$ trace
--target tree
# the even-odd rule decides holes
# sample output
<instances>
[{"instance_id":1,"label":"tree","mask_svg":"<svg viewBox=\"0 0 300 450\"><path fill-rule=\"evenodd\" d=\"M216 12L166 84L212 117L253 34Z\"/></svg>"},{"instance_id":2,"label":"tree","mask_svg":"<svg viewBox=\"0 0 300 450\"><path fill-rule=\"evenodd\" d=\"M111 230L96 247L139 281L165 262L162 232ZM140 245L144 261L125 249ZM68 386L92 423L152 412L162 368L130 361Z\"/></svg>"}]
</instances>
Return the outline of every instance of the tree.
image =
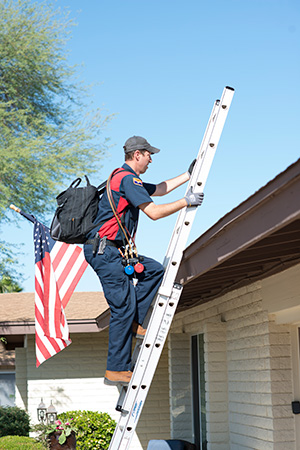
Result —
<instances>
[{"instance_id":1,"label":"tree","mask_svg":"<svg viewBox=\"0 0 300 450\"><path fill-rule=\"evenodd\" d=\"M102 119L99 110L90 113L82 100L88 93L82 84L75 85L72 81L77 69L68 65L65 46L72 24L67 15L54 7L51 3L34 2L27 0L3 0L0 5L0 146L1 156L0 179L0 216L2 220L6 209L12 201L22 209L39 214L49 211L49 202L58 191L58 186L70 178L82 173L90 173L99 169L99 161L106 146L105 142L100 144L96 140L107 118Z\"/></svg>"},{"instance_id":2,"label":"tree","mask_svg":"<svg viewBox=\"0 0 300 450\"><path fill-rule=\"evenodd\" d=\"M0 150L1 154L0 177L0 224L7 219L7 209L12 202L25 211L30 212L39 217L44 217L54 206L53 200L63 185L69 184L71 179L80 174L89 174L98 170L100 161L107 147L107 139L102 139L99 143L99 137L109 117L102 117L99 110L92 110L86 103L88 91L82 83L73 83L78 68L69 66L67 59L66 43L70 36L70 30L74 24L67 13L55 8L54 3L25 0L3 0L0 4Z\"/></svg>"},{"instance_id":3,"label":"tree","mask_svg":"<svg viewBox=\"0 0 300 450\"><path fill-rule=\"evenodd\" d=\"M22 291L22 287L10 276L12 275L6 274L8 275L4 275L0 281L0 293L5 293L20 292Z\"/></svg>"},{"instance_id":4,"label":"tree","mask_svg":"<svg viewBox=\"0 0 300 450\"><path fill-rule=\"evenodd\" d=\"M11 249L7 247L4 242L0 241L0 293L17 292L21 292L22 288L19 283L19 280L22 278L18 272L14 270L15 260L12 254Z\"/></svg>"}]
</instances>

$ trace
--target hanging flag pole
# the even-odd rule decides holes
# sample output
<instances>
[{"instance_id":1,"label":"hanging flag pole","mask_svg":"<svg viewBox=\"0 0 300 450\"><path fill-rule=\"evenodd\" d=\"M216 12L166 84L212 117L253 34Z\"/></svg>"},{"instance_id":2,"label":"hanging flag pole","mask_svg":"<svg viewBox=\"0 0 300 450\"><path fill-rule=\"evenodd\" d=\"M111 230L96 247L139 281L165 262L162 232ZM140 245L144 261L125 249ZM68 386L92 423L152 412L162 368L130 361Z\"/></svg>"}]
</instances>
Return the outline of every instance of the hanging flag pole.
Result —
<instances>
[{"instance_id":1,"label":"hanging flag pole","mask_svg":"<svg viewBox=\"0 0 300 450\"><path fill-rule=\"evenodd\" d=\"M84 256L82 248L77 245L56 241L51 238L49 228L40 223L33 215L25 213L19 208L14 205L10 205L10 208L19 213L28 220L34 224L35 268L35 326L36 348L36 365L38 367L43 362L56 354L72 343L69 337L69 330L64 310L68 302L87 266Z\"/></svg>"},{"instance_id":2,"label":"hanging flag pole","mask_svg":"<svg viewBox=\"0 0 300 450\"><path fill-rule=\"evenodd\" d=\"M34 223L36 219L35 218L33 215L29 214L28 214L24 212L19 208L12 204L11 203L10 208L16 212L20 213L21 215L31 222Z\"/></svg>"}]
</instances>

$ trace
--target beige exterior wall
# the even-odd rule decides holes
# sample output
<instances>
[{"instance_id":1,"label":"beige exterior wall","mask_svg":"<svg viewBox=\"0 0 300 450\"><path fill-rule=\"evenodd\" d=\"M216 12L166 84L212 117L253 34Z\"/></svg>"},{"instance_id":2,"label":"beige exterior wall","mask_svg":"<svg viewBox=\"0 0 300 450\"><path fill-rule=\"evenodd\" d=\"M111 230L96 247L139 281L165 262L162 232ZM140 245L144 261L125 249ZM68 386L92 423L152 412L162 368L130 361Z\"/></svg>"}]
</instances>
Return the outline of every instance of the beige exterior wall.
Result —
<instances>
[{"instance_id":1,"label":"beige exterior wall","mask_svg":"<svg viewBox=\"0 0 300 450\"><path fill-rule=\"evenodd\" d=\"M26 410L28 409L27 383L27 350L26 346L27 344L27 340L25 340L25 348L16 348L15 355L18 362L16 366L16 385L15 394L16 396L15 401L16 405Z\"/></svg>"},{"instance_id":2,"label":"beige exterior wall","mask_svg":"<svg viewBox=\"0 0 300 450\"><path fill-rule=\"evenodd\" d=\"M300 446L295 429L295 422L300 420L292 413L291 403L300 392L299 379L297 392L295 380L299 375L295 375L295 366L299 367L299 337L296 325L282 321L282 314L276 314L279 305L286 310L290 307L295 308L300 302L300 285L299 281L300 265L246 287L233 291L210 302L177 314L172 325L170 340L170 367L172 386L171 420L172 438L182 438L193 441L190 425L192 421L189 356L191 335L204 334L205 378L208 442L208 450L297 450ZM179 398L184 398L186 407L180 409ZM277 308L271 307L276 299ZM286 283L289 289L283 289ZM184 424L184 429L177 424Z\"/></svg>"},{"instance_id":3,"label":"beige exterior wall","mask_svg":"<svg viewBox=\"0 0 300 450\"><path fill-rule=\"evenodd\" d=\"M81 334L71 335L72 344L61 352L42 364L38 369L35 365L35 359L34 336L29 336L27 340L27 348L17 349L16 360L17 372L16 376L17 392L17 405L26 408L30 415L33 422L37 423L37 409L42 397L46 407L50 405L51 400L59 413L74 410L91 410L109 413L114 420L118 421L120 415L115 409L119 395L117 387L104 386L103 377L105 372L108 340L108 332L104 331L100 333ZM166 439L170 437L169 397L168 374L168 355L165 348L139 422L131 448L135 450L146 449L150 439Z\"/></svg>"},{"instance_id":4,"label":"beige exterior wall","mask_svg":"<svg viewBox=\"0 0 300 450\"><path fill-rule=\"evenodd\" d=\"M262 285L262 294L263 306L270 314L274 314L274 320L278 323L283 323L300 324L300 265L296 265L296 266L263 280Z\"/></svg>"}]
</instances>

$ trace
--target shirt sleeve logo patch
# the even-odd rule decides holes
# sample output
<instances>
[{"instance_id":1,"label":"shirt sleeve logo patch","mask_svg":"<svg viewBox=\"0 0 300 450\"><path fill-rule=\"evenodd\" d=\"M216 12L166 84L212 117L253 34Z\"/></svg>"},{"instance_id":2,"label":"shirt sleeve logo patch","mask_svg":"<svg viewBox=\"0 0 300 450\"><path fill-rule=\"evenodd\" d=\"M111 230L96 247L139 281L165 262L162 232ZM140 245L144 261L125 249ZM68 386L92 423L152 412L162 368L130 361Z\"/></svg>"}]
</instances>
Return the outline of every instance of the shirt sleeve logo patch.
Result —
<instances>
[{"instance_id":1,"label":"shirt sleeve logo patch","mask_svg":"<svg viewBox=\"0 0 300 450\"><path fill-rule=\"evenodd\" d=\"M143 186L142 180L141 180L138 178L133 178L133 184L140 186Z\"/></svg>"}]
</instances>

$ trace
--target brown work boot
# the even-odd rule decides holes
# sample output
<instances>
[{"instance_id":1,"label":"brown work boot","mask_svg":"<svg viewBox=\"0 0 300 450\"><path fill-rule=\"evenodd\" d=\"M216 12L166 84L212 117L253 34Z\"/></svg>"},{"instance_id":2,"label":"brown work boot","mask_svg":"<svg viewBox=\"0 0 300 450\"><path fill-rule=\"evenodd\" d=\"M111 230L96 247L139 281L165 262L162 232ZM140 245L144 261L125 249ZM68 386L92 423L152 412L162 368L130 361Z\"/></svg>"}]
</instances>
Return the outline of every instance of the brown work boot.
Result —
<instances>
[{"instance_id":1,"label":"brown work boot","mask_svg":"<svg viewBox=\"0 0 300 450\"><path fill-rule=\"evenodd\" d=\"M134 321L132 326L132 330L133 336L134 336L139 339L143 339L145 335L147 330L140 325L138 323Z\"/></svg>"},{"instance_id":2,"label":"brown work boot","mask_svg":"<svg viewBox=\"0 0 300 450\"><path fill-rule=\"evenodd\" d=\"M104 384L114 386L120 385L125 386L127 386L130 381L132 376L132 372L130 371L112 371L106 370L104 381Z\"/></svg>"}]
</instances>

